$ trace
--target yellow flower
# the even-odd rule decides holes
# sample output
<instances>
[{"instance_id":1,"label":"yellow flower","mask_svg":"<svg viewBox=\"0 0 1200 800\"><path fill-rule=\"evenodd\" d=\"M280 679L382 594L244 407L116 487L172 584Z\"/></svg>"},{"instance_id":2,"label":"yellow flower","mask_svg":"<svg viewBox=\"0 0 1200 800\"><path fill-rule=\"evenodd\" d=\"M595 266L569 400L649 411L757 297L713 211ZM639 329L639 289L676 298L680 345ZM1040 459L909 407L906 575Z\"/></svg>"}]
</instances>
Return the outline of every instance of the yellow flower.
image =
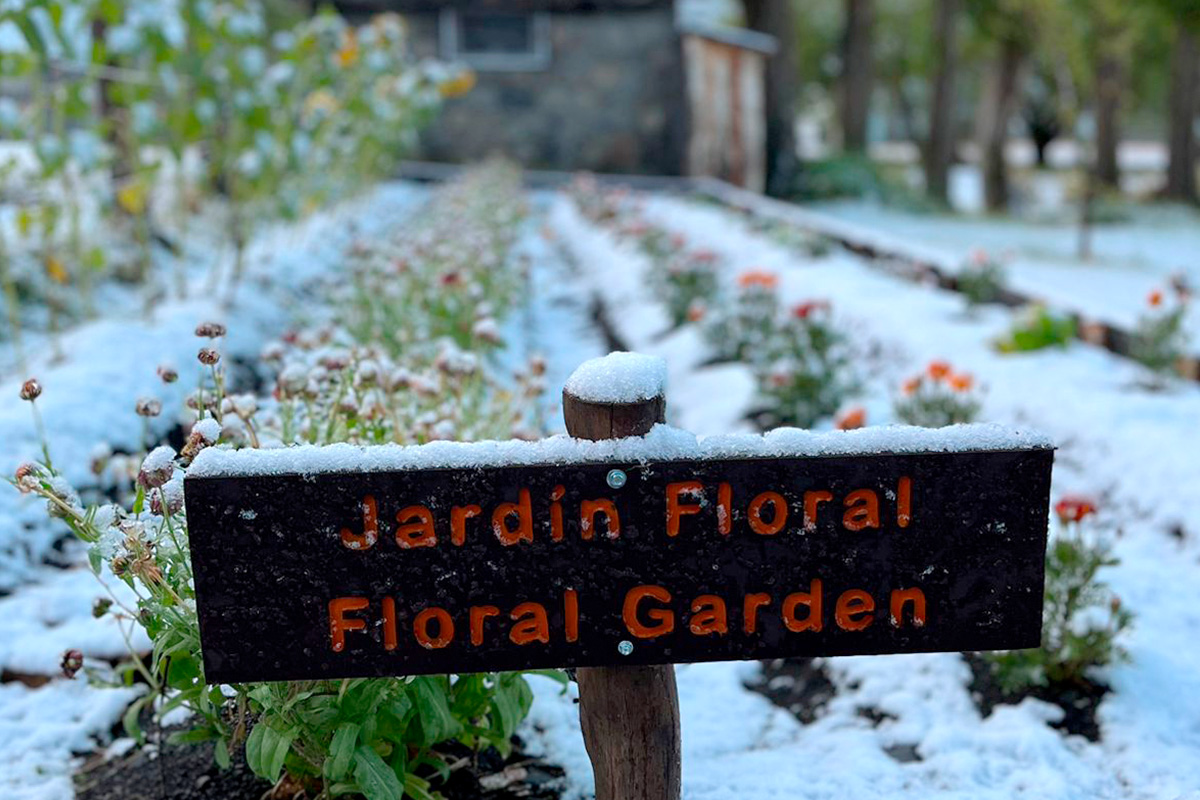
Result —
<instances>
[{"instance_id":1,"label":"yellow flower","mask_svg":"<svg viewBox=\"0 0 1200 800\"><path fill-rule=\"evenodd\" d=\"M61 260L53 255L46 255L44 262L45 269L52 280L59 285L63 285L68 282L69 276L65 267Z\"/></svg>"},{"instance_id":2,"label":"yellow flower","mask_svg":"<svg viewBox=\"0 0 1200 800\"><path fill-rule=\"evenodd\" d=\"M335 62L339 68L345 68L351 66L356 63L359 57L359 47L356 34L353 29L346 29L343 33L341 46L335 55Z\"/></svg>"},{"instance_id":3,"label":"yellow flower","mask_svg":"<svg viewBox=\"0 0 1200 800\"><path fill-rule=\"evenodd\" d=\"M447 98L457 97L465 94L472 90L476 84L476 77L474 72L470 70L464 70L453 78L442 82L439 86L439 91L442 97Z\"/></svg>"},{"instance_id":4,"label":"yellow flower","mask_svg":"<svg viewBox=\"0 0 1200 800\"><path fill-rule=\"evenodd\" d=\"M336 98L330 90L323 88L314 91L306 97L303 106L305 116L309 116L319 111L330 114L336 112L339 108L339 104Z\"/></svg>"},{"instance_id":5,"label":"yellow flower","mask_svg":"<svg viewBox=\"0 0 1200 800\"><path fill-rule=\"evenodd\" d=\"M117 190L116 199L121 209L132 216L139 216L146 210L148 190L147 186L140 182L135 181L127 183Z\"/></svg>"}]
</instances>

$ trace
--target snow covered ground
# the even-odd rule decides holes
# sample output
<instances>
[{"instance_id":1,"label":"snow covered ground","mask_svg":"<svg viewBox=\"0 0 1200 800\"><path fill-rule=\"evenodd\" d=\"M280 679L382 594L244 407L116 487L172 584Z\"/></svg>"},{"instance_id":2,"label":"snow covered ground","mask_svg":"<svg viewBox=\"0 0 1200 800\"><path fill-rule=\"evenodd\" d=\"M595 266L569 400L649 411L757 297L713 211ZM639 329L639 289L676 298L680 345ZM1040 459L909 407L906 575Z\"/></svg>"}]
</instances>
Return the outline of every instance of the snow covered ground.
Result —
<instances>
[{"instance_id":1,"label":"snow covered ground","mask_svg":"<svg viewBox=\"0 0 1200 800\"><path fill-rule=\"evenodd\" d=\"M1106 674L1114 690L1099 707L1102 741L1094 744L1049 727L1061 710L1031 699L981 718L967 690L969 669L959 654L840 658L827 663L838 694L809 726L744 686L760 669L752 662L677 667L682 715L686 800L861 798L1177 798L1200 787L1200 517L1191 502L1200 492L1193 454L1200 448L1200 388L1182 384L1154 394L1143 390L1140 366L1079 342L1062 351L1000 356L988 342L1009 326L1012 312L990 306L968 317L961 297L896 279L841 251L819 259L804 257L752 231L734 214L677 199L655 197L644 204L647 217L724 256L730 275L751 267L775 271L787 300L827 299L868 358L862 399L870 424L891 422L891 403L899 382L937 357L973 372L986 387L984 420L1042 429L1058 442L1054 492L1081 491L1101 497L1100 525L1114 538L1121 564L1104 575L1138 617L1126 644L1133 659ZM252 359L264 340L280 334L305 308L304 279L336 269L345 244L412 212L425 190L395 183L349 206L263 238L250 262L255 270L241 305L229 312L204 299L160 309L153 322L109 318L68 336L66 363L37 365L46 392L39 403L52 431L53 455L83 483L90 449L100 439L133 450L142 434L129 407L139 394L158 395L170 409L194 381L195 323L212 317L230 322L229 352ZM738 364L706 365L709 351L693 325L668 333L668 316L646 289L647 260L634 246L585 221L566 198L539 193L534 204L545 216L528 225L519 249L532 265L525 306L509 318L504 332L514 364L536 351L547 356L546 428L561 431L556 395L574 366L608 348L589 315L592 291L604 300L613 329L632 348L667 360L668 418L700 435L746 431L756 386L747 367ZM0 493L0 585L13 593L0 599L0 669L9 675L52 675L64 648L79 647L89 656L108 657L123 646L118 634L90 617L97 586L87 570L44 567L56 535L14 492ZM75 758L102 742L132 696L58 678L37 688L12 680L0 684L0 795L56 800L72 797L70 771ZM537 678L535 706L521 735L567 770L572 798L588 796L592 779L572 696ZM944 249L945 258L963 259L970 247L1019 240L980 222L984 243L936 219L923 228L884 216L879 223L903 247ZM17 400L18 375L0 383L0 423L5 471L35 452L28 405ZM1178 235L1143 270L1158 280L1195 247ZM1136 309L1145 294L1111 282L1096 298ZM154 371L165 360L181 370L180 383L163 388ZM849 225L875 224L875 217L827 208ZM1035 233L1028 234L1029 248L1061 246ZM896 748L913 750L919 761L897 761ZM859 711L874 708L888 715L876 723Z\"/></svg>"},{"instance_id":2,"label":"snow covered ground","mask_svg":"<svg viewBox=\"0 0 1200 800\"><path fill-rule=\"evenodd\" d=\"M1092 235L1093 258L1082 262L1078 257L1078 232L1074 224L1029 222L950 215L923 215L863 202L818 203L810 210L844 225L852 225L857 234L877 238L882 235L891 246L953 269L968 263L973 250L982 249L1005 260L1012 288L1056 306L1127 328L1133 327L1146 307L1146 298L1153 289L1163 289L1172 273L1185 273L1193 286L1200 283L1200 264L1194 254L1200 251L1200 219L1194 210L1181 207L1135 208L1129 220L1095 225ZM1193 303L1186 321L1193 337L1200 335L1200 309Z\"/></svg>"},{"instance_id":3,"label":"snow covered ground","mask_svg":"<svg viewBox=\"0 0 1200 800\"><path fill-rule=\"evenodd\" d=\"M995 353L988 341L1007 327L1011 312L996 307L968 318L961 297L891 278L847 254L805 260L747 230L742 222L718 209L660 197L646 203L647 218L685 236L690 246L710 248L725 256L735 271L750 268L775 270L787 300L828 299L861 344L880 343L885 356L872 363L865 398L869 422L891 422L891 400L901 379L937 357L973 372L988 387L983 419L1031 425L1052 434L1059 446L1054 492L1082 491L1103 497L1102 519L1122 563L1104 576L1139 617L1126 644L1133 658L1106 675L1114 689L1099 708L1102 742L1094 744L1048 727L1062 711L1032 698L981 719L966 689L970 672L958 654L841 658L828 662L839 692L817 723L806 726L743 687L755 666L730 664L679 666L684 745L684 796L690 798L781 797L923 798L927 797L1172 798L1200 786L1200 675L1192 667L1200 635L1199 520L1190 500L1200 493L1200 474L1192 462L1199 443L1200 388L1181 384L1158 394L1137 389L1141 367L1098 349L1076 343L1064 351L1011 356ZM635 248L586 223L565 200L554 211L555 230L593 269L593 285L616 310L619 328L636 349L666 355L672 368L669 392L678 424L707 431L735 428L747 407L748 375L729 381L736 367L703 368L703 352L687 327L664 337L665 319L640 289L648 262ZM550 757L565 764L580 796L588 790L590 774L571 704L548 687L539 693L531 726ZM913 745L920 761L904 764L886 753L894 745ZM857 712L871 706L894 716L875 726ZM926 246L934 234L914 235Z\"/></svg>"}]
</instances>

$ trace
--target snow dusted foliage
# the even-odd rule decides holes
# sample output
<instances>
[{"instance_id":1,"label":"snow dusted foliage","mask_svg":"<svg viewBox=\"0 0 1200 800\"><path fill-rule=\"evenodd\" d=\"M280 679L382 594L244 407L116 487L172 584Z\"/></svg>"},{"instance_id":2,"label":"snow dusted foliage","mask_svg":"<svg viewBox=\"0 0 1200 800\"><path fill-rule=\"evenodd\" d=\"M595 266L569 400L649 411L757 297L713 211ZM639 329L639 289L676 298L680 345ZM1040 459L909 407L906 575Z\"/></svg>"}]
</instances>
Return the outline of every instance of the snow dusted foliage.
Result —
<instances>
[{"instance_id":1,"label":"snow dusted foliage","mask_svg":"<svg viewBox=\"0 0 1200 800\"><path fill-rule=\"evenodd\" d=\"M615 352L603 357L589 360L580 365L569 377L565 386L566 391L579 399L599 403L627 404L660 396L665 392L667 372L665 362L661 357L625 352Z\"/></svg>"}]
</instances>

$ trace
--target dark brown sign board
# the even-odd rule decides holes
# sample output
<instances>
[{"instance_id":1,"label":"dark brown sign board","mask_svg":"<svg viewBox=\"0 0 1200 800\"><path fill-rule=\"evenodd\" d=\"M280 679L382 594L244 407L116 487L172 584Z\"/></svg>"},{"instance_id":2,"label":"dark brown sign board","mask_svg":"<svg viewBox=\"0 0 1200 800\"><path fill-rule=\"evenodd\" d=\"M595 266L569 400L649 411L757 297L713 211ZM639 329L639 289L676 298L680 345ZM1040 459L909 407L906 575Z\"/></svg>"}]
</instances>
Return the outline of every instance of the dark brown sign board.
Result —
<instances>
[{"instance_id":1,"label":"dark brown sign board","mask_svg":"<svg viewBox=\"0 0 1200 800\"><path fill-rule=\"evenodd\" d=\"M653 441L640 450L633 439L624 444L579 442L579 461L537 463L536 450L521 464L430 467L409 452L392 467L366 450L343 447L332 457L261 453L219 453L203 455L186 480L186 500L206 681L220 683L835 655L1028 648L1040 642L1052 447L1041 442L994 450L956 446L949 452L848 452L836 454L717 457L653 457ZM450 462L467 461L464 448Z\"/></svg>"}]
</instances>

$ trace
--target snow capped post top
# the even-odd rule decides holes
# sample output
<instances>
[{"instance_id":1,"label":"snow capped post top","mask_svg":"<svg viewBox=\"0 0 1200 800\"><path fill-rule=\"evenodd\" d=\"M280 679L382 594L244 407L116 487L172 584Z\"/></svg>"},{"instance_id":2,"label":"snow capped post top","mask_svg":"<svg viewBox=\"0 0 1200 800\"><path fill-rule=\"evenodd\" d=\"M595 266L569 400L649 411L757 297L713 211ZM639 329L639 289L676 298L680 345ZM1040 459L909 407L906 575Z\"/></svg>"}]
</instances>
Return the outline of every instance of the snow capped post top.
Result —
<instances>
[{"instance_id":1,"label":"snow capped post top","mask_svg":"<svg viewBox=\"0 0 1200 800\"><path fill-rule=\"evenodd\" d=\"M662 358L631 352L614 352L602 357L589 360L580 365L569 377L564 388L567 393L578 399L592 403L629 404L652 399L664 393L666 381L666 363Z\"/></svg>"}]
</instances>

